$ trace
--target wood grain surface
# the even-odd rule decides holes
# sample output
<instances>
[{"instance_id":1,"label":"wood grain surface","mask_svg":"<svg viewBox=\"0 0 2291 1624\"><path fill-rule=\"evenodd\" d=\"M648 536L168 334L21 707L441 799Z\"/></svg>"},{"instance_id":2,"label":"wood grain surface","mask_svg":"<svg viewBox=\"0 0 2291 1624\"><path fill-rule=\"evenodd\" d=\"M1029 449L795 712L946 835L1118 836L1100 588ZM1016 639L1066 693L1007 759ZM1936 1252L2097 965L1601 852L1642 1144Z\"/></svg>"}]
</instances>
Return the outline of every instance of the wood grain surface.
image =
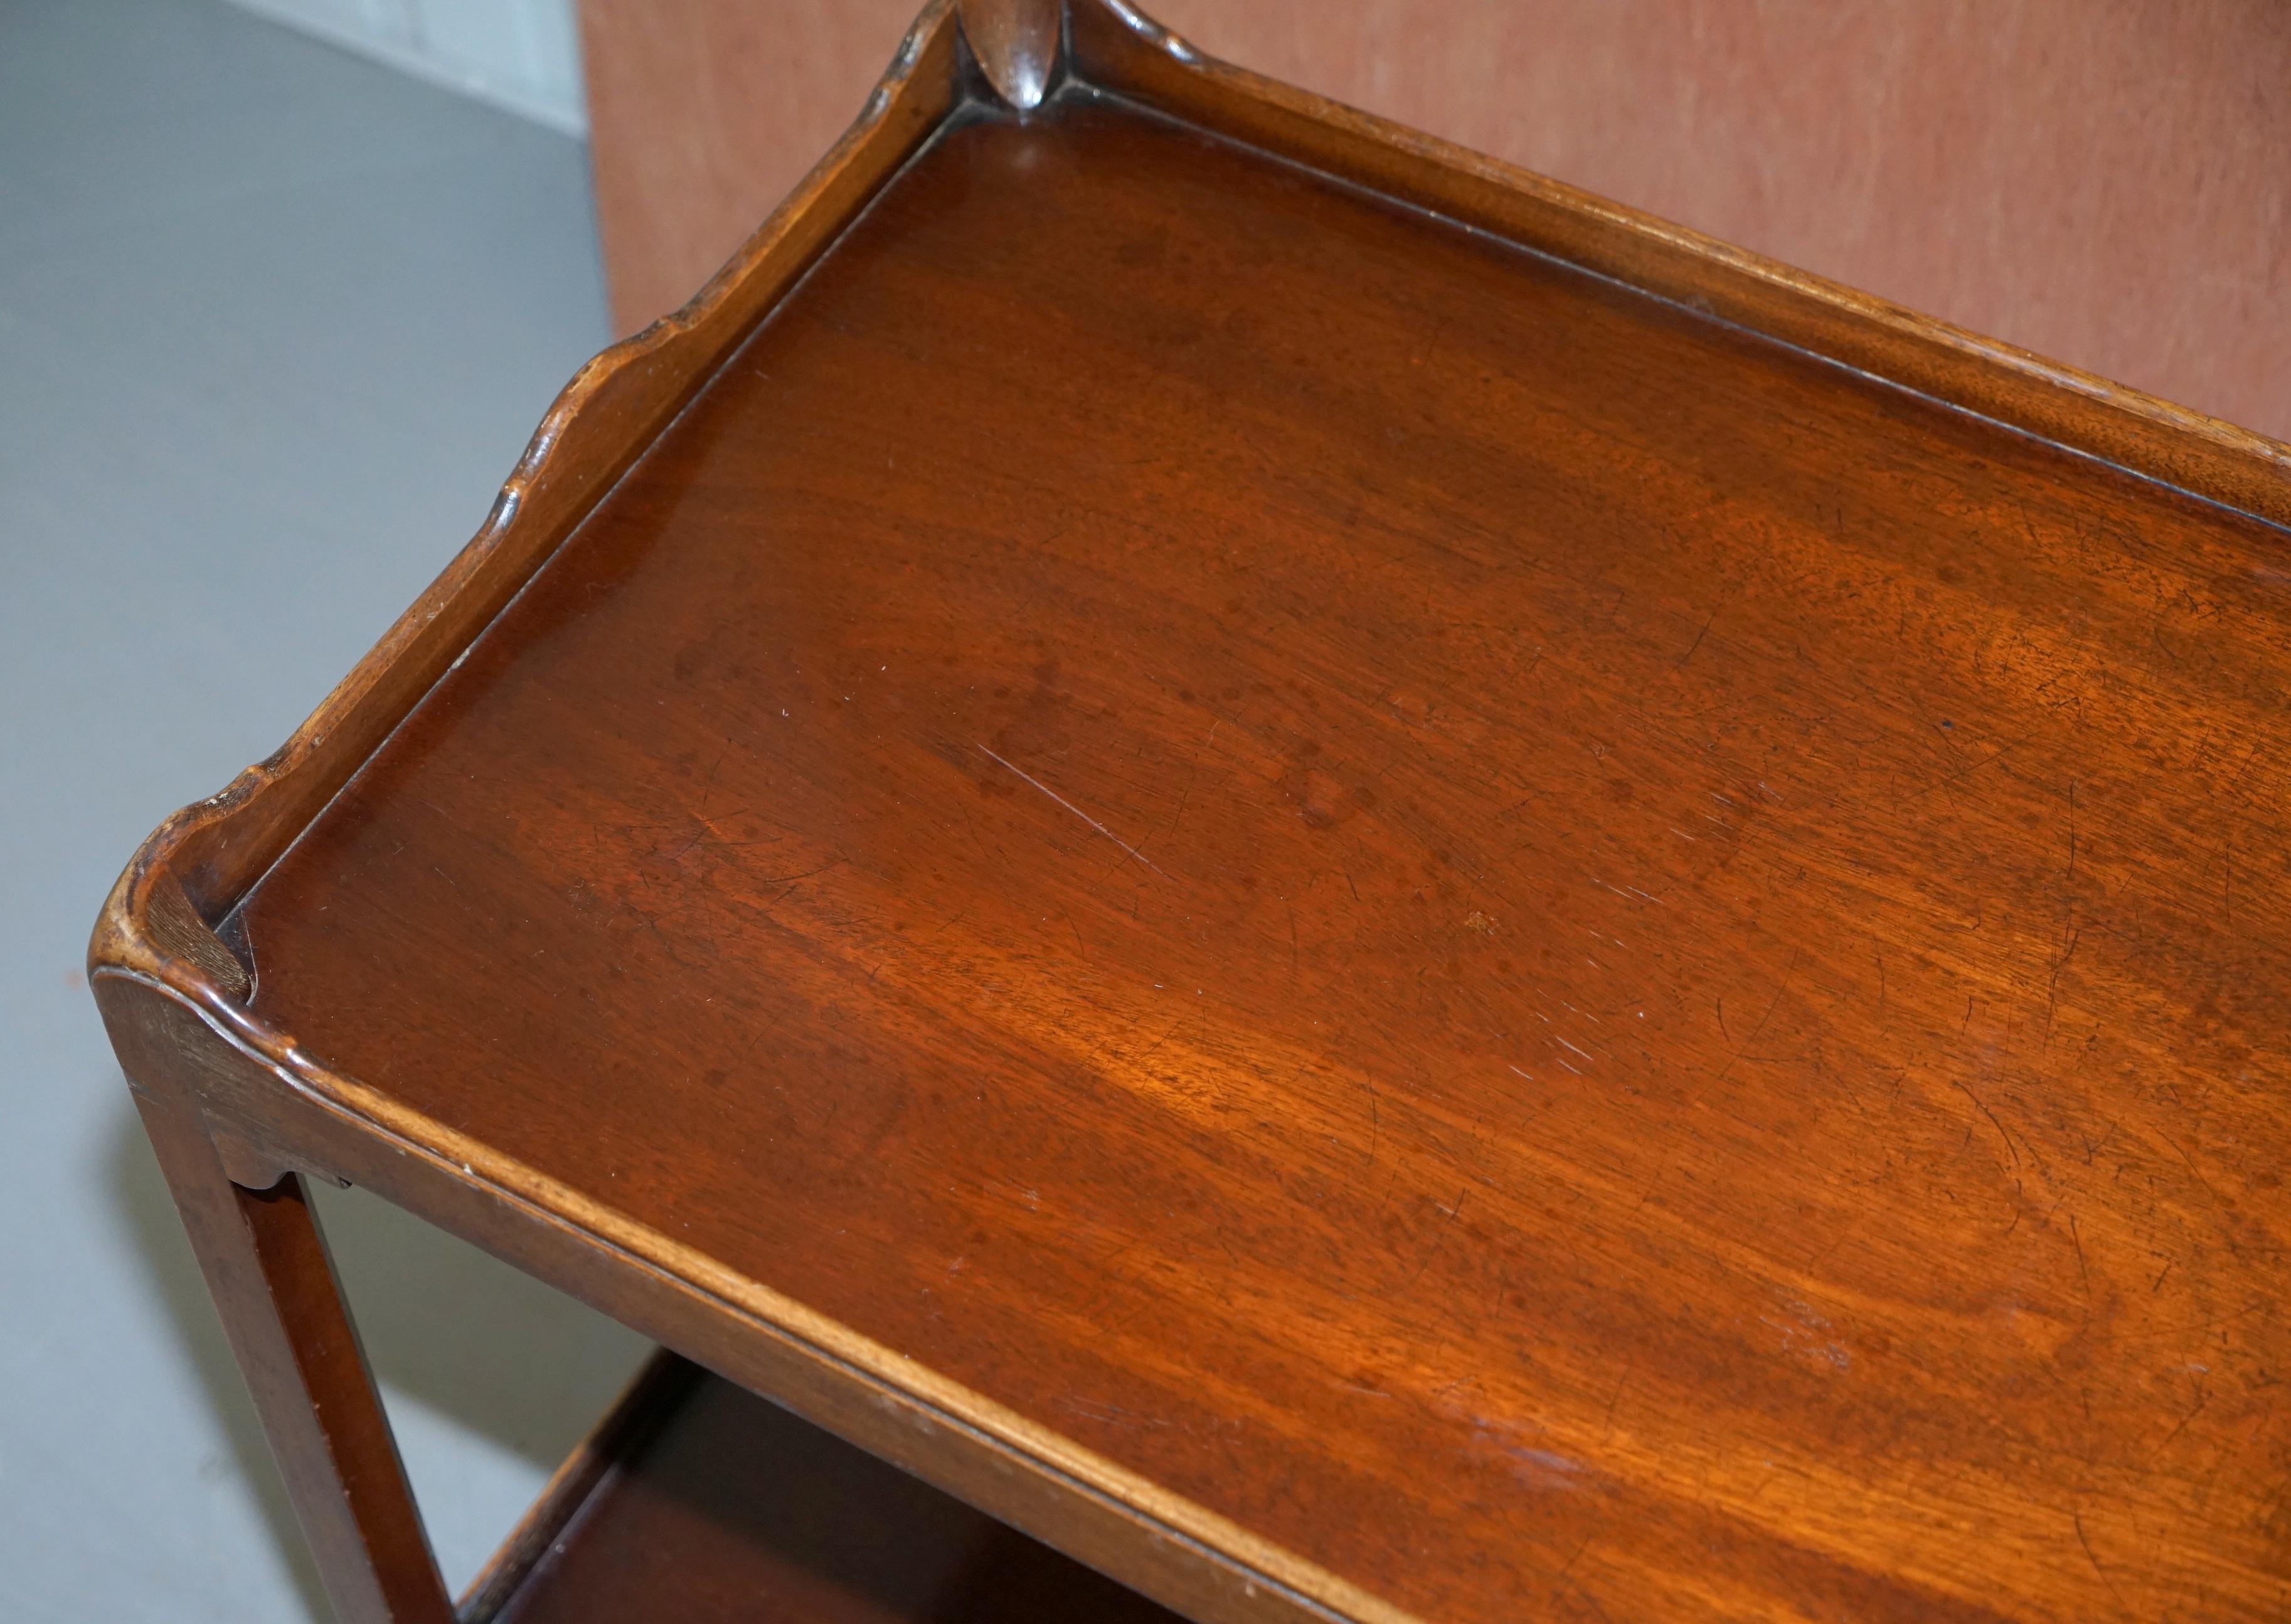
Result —
<instances>
[{"instance_id":1,"label":"wood grain surface","mask_svg":"<svg viewBox=\"0 0 2291 1624\"><path fill-rule=\"evenodd\" d=\"M1787 0L1709 6L1682 0L1155 0L1153 14L1218 55L2279 438L2291 438L2291 11L2269 0L1885 0L1856 6ZM617 318L629 331L682 301L782 197L856 109L907 19L907 0L583 0L585 52L603 241Z\"/></svg>"},{"instance_id":2,"label":"wood grain surface","mask_svg":"<svg viewBox=\"0 0 2291 1624\"><path fill-rule=\"evenodd\" d=\"M261 882L229 925L258 969L253 1016L306 1053L1425 1618L2273 1619L2287 1606L2284 1234L2285 728L2291 575L2281 531L1600 279L1086 95L1025 125L975 117L939 136L795 289Z\"/></svg>"}]
</instances>

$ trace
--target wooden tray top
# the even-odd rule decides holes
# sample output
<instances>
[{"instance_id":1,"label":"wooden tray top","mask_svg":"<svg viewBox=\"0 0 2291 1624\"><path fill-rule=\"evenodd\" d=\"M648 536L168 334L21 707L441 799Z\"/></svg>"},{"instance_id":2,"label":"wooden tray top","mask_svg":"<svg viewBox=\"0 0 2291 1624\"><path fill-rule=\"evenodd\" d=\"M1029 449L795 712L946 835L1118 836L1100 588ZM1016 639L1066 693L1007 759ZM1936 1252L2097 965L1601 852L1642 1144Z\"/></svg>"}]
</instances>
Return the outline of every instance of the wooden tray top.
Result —
<instances>
[{"instance_id":1,"label":"wooden tray top","mask_svg":"<svg viewBox=\"0 0 2291 1624\"><path fill-rule=\"evenodd\" d=\"M2291 1604L2291 1323L2285 1288L2291 612L2283 451L1203 61L1121 6L1076 0L1041 102L1020 117L978 81L944 5L928 13L866 122L698 305L583 374L480 542L282 756L156 836L107 915L96 963L208 1049L212 1102L261 1154L372 1183L971 1500L1202 1618L2049 1620L2278 1619Z\"/></svg>"}]
</instances>

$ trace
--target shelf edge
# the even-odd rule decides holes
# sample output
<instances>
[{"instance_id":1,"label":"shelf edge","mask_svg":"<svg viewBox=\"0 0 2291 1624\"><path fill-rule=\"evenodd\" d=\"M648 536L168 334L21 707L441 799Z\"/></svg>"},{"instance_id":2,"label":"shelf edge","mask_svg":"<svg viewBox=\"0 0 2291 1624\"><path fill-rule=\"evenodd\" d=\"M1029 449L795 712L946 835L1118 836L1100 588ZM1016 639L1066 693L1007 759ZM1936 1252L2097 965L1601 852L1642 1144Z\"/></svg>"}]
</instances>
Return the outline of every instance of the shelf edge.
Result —
<instances>
[{"instance_id":1,"label":"shelf edge","mask_svg":"<svg viewBox=\"0 0 2291 1624\"><path fill-rule=\"evenodd\" d=\"M1071 0L1068 50L1080 79L1245 145L1530 249L2273 525L2291 529L2291 445L1820 277L1659 217L1218 60L1201 51L1126 0Z\"/></svg>"}]
</instances>

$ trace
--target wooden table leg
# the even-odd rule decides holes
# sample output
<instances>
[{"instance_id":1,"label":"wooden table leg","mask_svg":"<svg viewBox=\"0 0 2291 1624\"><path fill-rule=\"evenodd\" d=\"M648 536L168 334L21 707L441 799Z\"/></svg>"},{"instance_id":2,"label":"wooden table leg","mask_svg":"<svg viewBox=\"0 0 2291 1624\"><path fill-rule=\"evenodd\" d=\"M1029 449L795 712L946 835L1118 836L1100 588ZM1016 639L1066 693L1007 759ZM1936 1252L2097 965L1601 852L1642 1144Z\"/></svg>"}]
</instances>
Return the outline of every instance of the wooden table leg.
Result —
<instances>
[{"instance_id":1,"label":"wooden table leg","mask_svg":"<svg viewBox=\"0 0 2291 1624\"><path fill-rule=\"evenodd\" d=\"M450 1624L454 1617L358 1337L341 1296L327 1249L299 1176L289 1173L267 1191L250 1191L231 1181L197 1112L137 1087L136 1102L262 1421L340 1624Z\"/></svg>"}]
</instances>

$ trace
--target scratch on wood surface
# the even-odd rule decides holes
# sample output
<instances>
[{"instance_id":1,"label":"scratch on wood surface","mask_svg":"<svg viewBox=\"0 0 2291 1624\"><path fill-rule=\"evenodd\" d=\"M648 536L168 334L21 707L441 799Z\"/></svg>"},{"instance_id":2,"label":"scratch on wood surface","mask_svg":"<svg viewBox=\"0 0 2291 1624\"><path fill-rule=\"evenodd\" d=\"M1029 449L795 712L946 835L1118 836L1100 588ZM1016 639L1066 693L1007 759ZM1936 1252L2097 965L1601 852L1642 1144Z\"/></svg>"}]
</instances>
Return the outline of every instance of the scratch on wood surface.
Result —
<instances>
[{"instance_id":1,"label":"scratch on wood surface","mask_svg":"<svg viewBox=\"0 0 2291 1624\"><path fill-rule=\"evenodd\" d=\"M1084 822L1137 861L1166 879L1168 875L1141 852L1094 817L984 744L977 744L976 748L1011 773Z\"/></svg>"},{"instance_id":2,"label":"scratch on wood surface","mask_svg":"<svg viewBox=\"0 0 2291 1624\"><path fill-rule=\"evenodd\" d=\"M2011 1136L1997 1115L1970 1087L1962 1081L1952 1078L1951 1085L1965 1095L1997 1130L2008 1153L2013 1167L2017 1168L2021 1165L2021 1157ZM2072 1230L2075 1221L2072 1216L2071 1220Z\"/></svg>"}]
</instances>

